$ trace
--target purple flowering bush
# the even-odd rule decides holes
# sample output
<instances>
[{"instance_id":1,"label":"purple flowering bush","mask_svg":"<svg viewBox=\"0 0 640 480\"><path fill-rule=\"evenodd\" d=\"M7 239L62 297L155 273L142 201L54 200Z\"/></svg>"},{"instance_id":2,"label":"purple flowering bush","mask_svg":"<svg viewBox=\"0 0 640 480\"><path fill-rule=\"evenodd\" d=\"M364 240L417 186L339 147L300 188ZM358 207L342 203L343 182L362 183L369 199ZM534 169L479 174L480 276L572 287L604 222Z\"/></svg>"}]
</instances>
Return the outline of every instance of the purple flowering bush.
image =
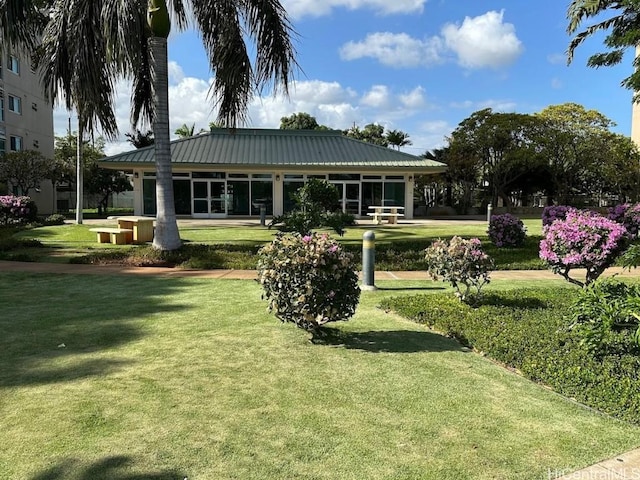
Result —
<instances>
[{"instance_id":1,"label":"purple flowering bush","mask_svg":"<svg viewBox=\"0 0 640 480\"><path fill-rule=\"evenodd\" d=\"M567 213L565 220L558 220L551 224L544 227L543 232L544 238L540 243L539 257L556 273L561 275L570 282L582 286L588 285L594 281L611 265L624 250L628 242L628 235L626 229L621 225L603 216L591 212L574 210ZM584 282L569 276L570 271L579 268L586 268L586 277Z\"/></svg>"},{"instance_id":2,"label":"purple flowering bush","mask_svg":"<svg viewBox=\"0 0 640 480\"><path fill-rule=\"evenodd\" d=\"M498 247L519 247L524 243L526 236L526 228L521 220L517 217L508 213L491 216L487 233L492 243Z\"/></svg>"},{"instance_id":3,"label":"purple flowering bush","mask_svg":"<svg viewBox=\"0 0 640 480\"><path fill-rule=\"evenodd\" d=\"M576 211L577 209L573 207L564 205L555 205L551 206L548 206L543 209L542 216L542 225L544 226L551 225L554 221L559 220L564 220L568 212L572 211Z\"/></svg>"},{"instance_id":4,"label":"purple flowering bush","mask_svg":"<svg viewBox=\"0 0 640 480\"><path fill-rule=\"evenodd\" d=\"M609 209L609 213L607 217L612 220L625 226L631 238L637 238L640 228L640 203L636 204L625 203L617 205Z\"/></svg>"},{"instance_id":5,"label":"purple flowering bush","mask_svg":"<svg viewBox=\"0 0 640 480\"><path fill-rule=\"evenodd\" d=\"M472 302L479 297L482 287L490 282L490 272L494 266L493 261L482 249L480 240L476 238L466 239L455 236L450 241L440 240L434 241L425 251L425 258L428 268L429 275L435 280L442 279L442 281L450 283L455 290L455 294L461 301Z\"/></svg>"},{"instance_id":6,"label":"purple flowering bush","mask_svg":"<svg viewBox=\"0 0 640 480\"><path fill-rule=\"evenodd\" d=\"M26 196L20 196L9 195L5 196L0 196L0 226L22 224L36 219L37 211L36 205L30 197Z\"/></svg>"},{"instance_id":7,"label":"purple flowering bush","mask_svg":"<svg viewBox=\"0 0 640 480\"><path fill-rule=\"evenodd\" d=\"M272 243L264 246L258 253L258 276L263 289L263 299L268 300L268 310L283 322L291 322L308 331L314 331L328 322L343 320L347 320L354 314L359 301L360 291L358 284L358 277L352 255L344 251L340 245L327 234L312 233L304 236L297 233L278 233Z\"/></svg>"}]
</instances>

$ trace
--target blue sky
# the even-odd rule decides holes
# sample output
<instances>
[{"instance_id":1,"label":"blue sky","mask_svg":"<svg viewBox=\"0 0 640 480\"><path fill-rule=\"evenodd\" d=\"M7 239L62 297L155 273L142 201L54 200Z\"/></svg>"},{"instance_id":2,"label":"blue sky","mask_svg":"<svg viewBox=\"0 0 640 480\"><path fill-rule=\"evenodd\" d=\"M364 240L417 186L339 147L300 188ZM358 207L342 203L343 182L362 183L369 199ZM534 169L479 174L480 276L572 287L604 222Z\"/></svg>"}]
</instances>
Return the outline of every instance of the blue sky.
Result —
<instances>
[{"instance_id":1,"label":"blue sky","mask_svg":"<svg viewBox=\"0 0 640 480\"><path fill-rule=\"evenodd\" d=\"M547 0L535 3L521 1L463 0L281 0L297 32L296 51L301 70L296 74L289 98L274 97L267 91L250 104L248 128L278 128L281 117L297 112L307 112L329 127L343 129L355 124L375 123L407 132L414 143L403 150L417 155L444 145L445 139L461 121L477 110L487 107L504 112L534 113L550 105L572 102L600 111L616 123L615 131L629 136L631 116L631 93L620 86L620 81L630 72L633 52L629 52L624 64L615 68L593 69L585 67L588 55L603 50L602 36L591 38L578 50L572 64L567 67L565 54L570 38L566 32L566 10L569 0ZM169 42L171 131L186 123L204 129L216 116L207 97L211 74L197 33L173 31ZM129 87L123 81L120 85L116 108L122 139L129 130ZM54 114L56 134L63 134L67 127L68 113L58 109ZM129 144L121 141L108 144L108 154L129 149Z\"/></svg>"}]
</instances>

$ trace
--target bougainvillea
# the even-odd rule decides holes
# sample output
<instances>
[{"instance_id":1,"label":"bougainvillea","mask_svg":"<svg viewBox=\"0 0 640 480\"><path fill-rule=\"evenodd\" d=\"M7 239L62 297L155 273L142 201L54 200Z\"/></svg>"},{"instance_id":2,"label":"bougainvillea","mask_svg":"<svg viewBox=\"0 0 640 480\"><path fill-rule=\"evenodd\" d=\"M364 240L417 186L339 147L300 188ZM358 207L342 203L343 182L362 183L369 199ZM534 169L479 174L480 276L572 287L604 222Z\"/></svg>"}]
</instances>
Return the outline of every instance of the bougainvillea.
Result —
<instances>
[{"instance_id":1,"label":"bougainvillea","mask_svg":"<svg viewBox=\"0 0 640 480\"><path fill-rule=\"evenodd\" d=\"M425 251L425 259L428 266L428 273L435 280L441 279L450 283L455 290L456 296L463 301L474 301L480 294L481 288L490 281L490 271L494 268L493 260L482 250L480 240L476 238L466 239L456 236L449 241L439 240L435 241Z\"/></svg>"},{"instance_id":2,"label":"bougainvillea","mask_svg":"<svg viewBox=\"0 0 640 480\"><path fill-rule=\"evenodd\" d=\"M565 220L558 220L543 229L544 238L540 244L540 256L554 272L563 276L566 280L581 286L587 285L594 281L603 273L605 269L612 265L627 245L628 237L626 229L621 225L600 215L590 212L577 210L568 212ZM584 282L569 276L570 271L577 268L586 268L586 276Z\"/></svg>"},{"instance_id":3,"label":"bougainvillea","mask_svg":"<svg viewBox=\"0 0 640 480\"><path fill-rule=\"evenodd\" d=\"M526 228L521 220L512 214L506 213L504 214L491 216L487 233L492 243L498 247L518 247L523 244L526 237Z\"/></svg>"},{"instance_id":4,"label":"bougainvillea","mask_svg":"<svg viewBox=\"0 0 640 480\"><path fill-rule=\"evenodd\" d=\"M627 229L627 231L632 238L637 238L640 228L640 204L634 204L626 203L617 205L609 209L609 215L606 217L621 224Z\"/></svg>"},{"instance_id":5,"label":"bougainvillea","mask_svg":"<svg viewBox=\"0 0 640 480\"><path fill-rule=\"evenodd\" d=\"M555 205L553 206L548 206L543 209L542 216L542 225L545 226L551 225L554 221L559 220L564 220L568 212L578 210L575 208L570 206L562 205Z\"/></svg>"},{"instance_id":6,"label":"bougainvillea","mask_svg":"<svg viewBox=\"0 0 640 480\"><path fill-rule=\"evenodd\" d=\"M304 236L296 233L287 234L279 233L274 240L259 251L258 276L264 290L263 298L268 299L268 309L284 322L292 322L301 328L312 331L329 322L348 319L354 314L359 301L360 292L356 267L351 254L344 251L339 244L326 234L312 233Z\"/></svg>"},{"instance_id":7,"label":"bougainvillea","mask_svg":"<svg viewBox=\"0 0 640 480\"><path fill-rule=\"evenodd\" d=\"M35 203L29 196L18 196L8 195L6 196L0 196L0 225L8 225L26 223L36 219L37 209Z\"/></svg>"}]
</instances>

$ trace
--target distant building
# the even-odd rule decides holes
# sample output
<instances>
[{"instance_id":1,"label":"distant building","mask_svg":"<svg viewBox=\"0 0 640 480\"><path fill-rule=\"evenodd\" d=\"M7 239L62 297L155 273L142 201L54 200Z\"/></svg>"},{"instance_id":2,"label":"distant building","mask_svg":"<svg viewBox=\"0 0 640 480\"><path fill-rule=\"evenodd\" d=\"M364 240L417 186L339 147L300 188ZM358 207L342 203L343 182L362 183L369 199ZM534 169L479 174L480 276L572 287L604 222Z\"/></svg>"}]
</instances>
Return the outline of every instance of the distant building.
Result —
<instances>
[{"instance_id":1,"label":"distant building","mask_svg":"<svg viewBox=\"0 0 640 480\"><path fill-rule=\"evenodd\" d=\"M37 75L32 69L29 55L20 55L5 48L0 47L0 156L6 152L25 150L34 150L38 151L47 158L53 158L54 154L53 106L46 101ZM42 184L39 192L30 192L30 196L36 201L39 213L44 214L54 213L56 202L56 193L50 181ZM9 192L18 194L23 192Z\"/></svg>"},{"instance_id":2,"label":"distant building","mask_svg":"<svg viewBox=\"0 0 640 480\"><path fill-rule=\"evenodd\" d=\"M405 206L405 219L413 219L414 182L417 175L433 175L447 170L445 164L346 137L339 131L244 129L214 129L209 133L171 142L172 167L176 214L196 218L221 218L241 216L258 217L261 205L265 207L267 215L279 215L292 209L294 205L292 194L310 178L323 178L334 184L339 191L343 210L361 218L367 218L373 206ZM155 163L154 146L103 158L99 163L101 167L134 172L134 210L137 215L155 215Z\"/></svg>"}]
</instances>

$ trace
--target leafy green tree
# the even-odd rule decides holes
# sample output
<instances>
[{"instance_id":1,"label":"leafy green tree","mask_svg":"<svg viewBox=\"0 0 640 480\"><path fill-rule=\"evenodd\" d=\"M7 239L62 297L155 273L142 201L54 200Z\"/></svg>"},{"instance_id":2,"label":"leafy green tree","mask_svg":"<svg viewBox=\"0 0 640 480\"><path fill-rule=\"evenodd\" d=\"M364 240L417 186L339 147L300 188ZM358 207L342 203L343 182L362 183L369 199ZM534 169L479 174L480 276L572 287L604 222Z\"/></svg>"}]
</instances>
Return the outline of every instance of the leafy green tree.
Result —
<instances>
[{"instance_id":1,"label":"leafy green tree","mask_svg":"<svg viewBox=\"0 0 640 480\"><path fill-rule=\"evenodd\" d=\"M290 116L281 118L280 129L287 130L329 130L329 128L323 125L319 125L316 118L305 112L298 113L294 113Z\"/></svg>"},{"instance_id":2,"label":"leafy green tree","mask_svg":"<svg viewBox=\"0 0 640 480\"><path fill-rule=\"evenodd\" d=\"M128 191L132 191L133 187L130 181L123 172L99 167L95 162L88 165L85 177L86 179L86 186L88 193L95 195L97 199L98 214L106 213L108 208L109 201L112 195Z\"/></svg>"},{"instance_id":3,"label":"leafy green tree","mask_svg":"<svg viewBox=\"0 0 640 480\"><path fill-rule=\"evenodd\" d=\"M162 250L173 250L181 245L174 209L168 121L168 82L166 42L171 26L169 13L163 0L139 1L98 0L94 1L49 0L45 8L35 0L0 2L0 18L9 20L0 23L0 42L27 50L39 45L36 62L48 98L53 101L62 97L68 110L75 109L78 115L80 136L98 126L107 138L115 138L117 134L114 106L116 80L123 77L132 81L132 124L148 123L153 125L155 140L157 213L154 246ZM172 0L170 4L174 21L179 29L189 29L191 21L201 34L211 70L215 73L212 98L218 109L218 121L229 127L245 120L247 107L255 89L267 85L274 85L274 93L281 89L286 93L296 63L292 40L293 32L284 9L278 0L248 0L241 2L197 2L193 0ZM249 51L255 52L255 61L250 60ZM252 48L247 48L247 41L253 42Z\"/></svg>"},{"instance_id":4,"label":"leafy green tree","mask_svg":"<svg viewBox=\"0 0 640 480\"><path fill-rule=\"evenodd\" d=\"M385 134L384 127L380 125L371 123L367 125L362 129L355 125L347 130L343 131L343 134L349 137L377 145L387 147L389 142Z\"/></svg>"},{"instance_id":5,"label":"leafy green tree","mask_svg":"<svg viewBox=\"0 0 640 480\"><path fill-rule=\"evenodd\" d=\"M128 142L137 149L138 149L150 146L154 144L153 130L148 130L145 132L143 132L138 129L134 129L131 133L126 133L125 136Z\"/></svg>"},{"instance_id":6,"label":"leafy green tree","mask_svg":"<svg viewBox=\"0 0 640 480\"><path fill-rule=\"evenodd\" d=\"M593 172L608 161L610 155L609 130L615 123L596 110L587 110L581 105L572 102L559 105L551 105L535 115L544 122L544 133L538 137L539 152L548 162L552 186L549 197L549 203L555 198L561 204L570 204L574 195L594 193L595 189Z\"/></svg>"},{"instance_id":7,"label":"leafy green tree","mask_svg":"<svg viewBox=\"0 0 640 480\"><path fill-rule=\"evenodd\" d=\"M54 167L53 161L43 156L40 152L32 150L21 150L23 151L8 152L0 157L0 182L5 184L10 187L18 189L20 195L28 196L31 190L40 189L41 181L52 179Z\"/></svg>"},{"instance_id":8,"label":"leafy green tree","mask_svg":"<svg viewBox=\"0 0 640 480\"><path fill-rule=\"evenodd\" d=\"M620 134L610 133L607 140L609 146L607 149L608 155L605 162L593 173L593 177L599 181L602 187L602 193L616 196L619 203L634 202L640 201L640 150L636 143L628 137Z\"/></svg>"},{"instance_id":9,"label":"leafy green tree","mask_svg":"<svg viewBox=\"0 0 640 480\"><path fill-rule=\"evenodd\" d=\"M608 51L590 56L586 64L591 67L613 66L621 63L625 53L631 48L635 50L636 46L640 45L640 6L637 0L572 0L567 11L568 25L567 30L570 35L575 34L569 45L568 52L568 62L572 62L575 49L591 36L601 32L608 32L604 39L604 43ZM634 58L634 72L622 81L623 86L635 92L634 100L638 102L638 92L640 92L640 58ZM594 21L580 32L576 33L589 19Z\"/></svg>"},{"instance_id":10,"label":"leafy green tree","mask_svg":"<svg viewBox=\"0 0 640 480\"><path fill-rule=\"evenodd\" d=\"M339 193L336 186L325 180L311 178L293 195L296 205L295 209L281 216L274 217L268 228L276 226L281 230L287 232L296 232L302 235L310 234L313 229L324 227L331 228L340 235L344 235L344 226L355 225L355 216L342 212Z\"/></svg>"}]
</instances>

